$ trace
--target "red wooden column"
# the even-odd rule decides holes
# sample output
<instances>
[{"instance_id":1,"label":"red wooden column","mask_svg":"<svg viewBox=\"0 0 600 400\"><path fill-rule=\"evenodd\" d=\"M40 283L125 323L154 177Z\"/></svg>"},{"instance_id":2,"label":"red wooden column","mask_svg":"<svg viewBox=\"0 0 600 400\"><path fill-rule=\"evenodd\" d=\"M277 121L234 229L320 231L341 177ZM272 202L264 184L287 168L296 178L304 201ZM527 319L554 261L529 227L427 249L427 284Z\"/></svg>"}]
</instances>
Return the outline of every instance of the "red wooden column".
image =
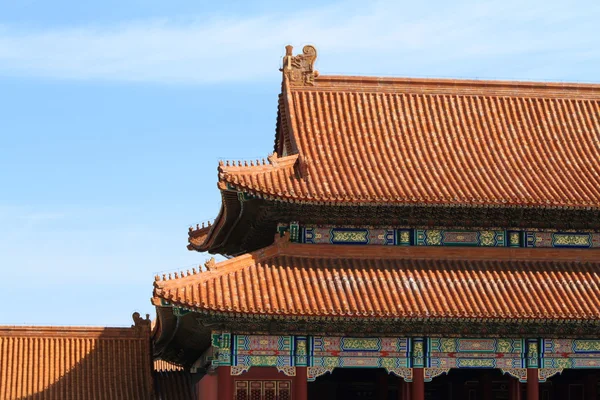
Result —
<instances>
[{"instance_id":1,"label":"red wooden column","mask_svg":"<svg viewBox=\"0 0 600 400\"><path fill-rule=\"evenodd\" d=\"M307 378L307 367L296 367L296 375L294 381L294 393L293 400L307 400L307 387L308 383Z\"/></svg>"},{"instance_id":2,"label":"red wooden column","mask_svg":"<svg viewBox=\"0 0 600 400\"><path fill-rule=\"evenodd\" d=\"M520 383L518 379L510 376L509 381L509 400L521 400L521 396L520 391L521 390Z\"/></svg>"},{"instance_id":3,"label":"red wooden column","mask_svg":"<svg viewBox=\"0 0 600 400\"><path fill-rule=\"evenodd\" d=\"M397 377L398 381L398 393L397 400L411 400L410 392L410 388L411 384L407 382L401 377Z\"/></svg>"},{"instance_id":4,"label":"red wooden column","mask_svg":"<svg viewBox=\"0 0 600 400\"><path fill-rule=\"evenodd\" d=\"M233 384L234 384L232 375L231 374L231 367L227 366L221 366L217 368L218 384L218 400L233 400L233 395L234 389Z\"/></svg>"},{"instance_id":5,"label":"red wooden column","mask_svg":"<svg viewBox=\"0 0 600 400\"><path fill-rule=\"evenodd\" d=\"M412 393L411 400L424 400L424 368L413 368L413 380L411 386L411 391Z\"/></svg>"},{"instance_id":6,"label":"red wooden column","mask_svg":"<svg viewBox=\"0 0 600 400\"><path fill-rule=\"evenodd\" d=\"M538 369L534 368L527 368L527 400L539 400L539 388Z\"/></svg>"}]
</instances>

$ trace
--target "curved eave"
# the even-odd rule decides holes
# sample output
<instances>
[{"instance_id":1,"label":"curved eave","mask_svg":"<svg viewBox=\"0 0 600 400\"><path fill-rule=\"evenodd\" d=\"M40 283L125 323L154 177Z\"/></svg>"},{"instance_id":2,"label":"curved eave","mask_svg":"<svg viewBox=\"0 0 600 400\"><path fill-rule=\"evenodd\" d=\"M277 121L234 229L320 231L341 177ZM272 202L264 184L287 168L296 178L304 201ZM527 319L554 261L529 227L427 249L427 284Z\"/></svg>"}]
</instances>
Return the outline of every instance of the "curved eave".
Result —
<instances>
[{"instance_id":1,"label":"curved eave","mask_svg":"<svg viewBox=\"0 0 600 400\"><path fill-rule=\"evenodd\" d=\"M200 252L204 252L217 253L224 238L230 232L232 225L239 216L241 209L236 192L222 188L221 192L222 202L220 212L212 226L190 231L189 233L187 250L194 250Z\"/></svg>"}]
</instances>

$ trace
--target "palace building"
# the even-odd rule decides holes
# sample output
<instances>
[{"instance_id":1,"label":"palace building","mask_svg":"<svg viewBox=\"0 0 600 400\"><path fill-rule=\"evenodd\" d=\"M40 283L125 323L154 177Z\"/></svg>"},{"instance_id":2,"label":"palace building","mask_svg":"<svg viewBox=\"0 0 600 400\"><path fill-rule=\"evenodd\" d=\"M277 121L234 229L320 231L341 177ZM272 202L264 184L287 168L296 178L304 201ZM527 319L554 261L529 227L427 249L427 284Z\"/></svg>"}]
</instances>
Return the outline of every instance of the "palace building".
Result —
<instances>
[{"instance_id":1,"label":"palace building","mask_svg":"<svg viewBox=\"0 0 600 400\"><path fill-rule=\"evenodd\" d=\"M600 85L466 80L386 78L320 75L314 67L318 52L308 45L296 56L288 45L283 62L274 146L266 160L220 163L217 170L222 207L213 223L189 229L188 250L225 255L226 261L209 260L200 268L155 278L152 302L156 308L155 325L135 314L133 328L116 330L59 331L40 328L0 329L0 351L12 364L0 360L0 398L55 399L146 398L216 400L461 400L595 400L599 398L600 354ZM64 354L73 367L56 369L46 356ZM82 395L42 396L48 390L61 390ZM17 369L28 378L19 384ZM33 385L38 391L21 390Z\"/></svg>"}]
</instances>

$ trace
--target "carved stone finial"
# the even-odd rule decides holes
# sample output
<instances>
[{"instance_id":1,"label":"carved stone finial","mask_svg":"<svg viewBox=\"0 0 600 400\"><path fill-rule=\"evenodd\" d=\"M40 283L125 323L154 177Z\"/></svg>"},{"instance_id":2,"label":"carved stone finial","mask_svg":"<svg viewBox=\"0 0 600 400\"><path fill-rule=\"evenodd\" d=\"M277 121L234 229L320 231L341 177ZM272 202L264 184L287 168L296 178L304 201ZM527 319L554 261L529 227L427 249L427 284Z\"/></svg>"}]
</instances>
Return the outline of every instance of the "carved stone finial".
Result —
<instances>
[{"instance_id":1,"label":"carved stone finial","mask_svg":"<svg viewBox=\"0 0 600 400\"><path fill-rule=\"evenodd\" d=\"M283 70L284 77L288 79L291 84L297 86L310 86L314 85L314 78L318 76L318 71L314 70L314 64L317 57L317 52L315 47L310 45L304 46L302 54L294 56L292 55L293 47L289 44L286 48L286 55L283 62Z\"/></svg>"},{"instance_id":2,"label":"carved stone finial","mask_svg":"<svg viewBox=\"0 0 600 400\"><path fill-rule=\"evenodd\" d=\"M204 265L207 271L211 271L214 270L215 265L215 261L214 257L212 257L204 263Z\"/></svg>"}]
</instances>

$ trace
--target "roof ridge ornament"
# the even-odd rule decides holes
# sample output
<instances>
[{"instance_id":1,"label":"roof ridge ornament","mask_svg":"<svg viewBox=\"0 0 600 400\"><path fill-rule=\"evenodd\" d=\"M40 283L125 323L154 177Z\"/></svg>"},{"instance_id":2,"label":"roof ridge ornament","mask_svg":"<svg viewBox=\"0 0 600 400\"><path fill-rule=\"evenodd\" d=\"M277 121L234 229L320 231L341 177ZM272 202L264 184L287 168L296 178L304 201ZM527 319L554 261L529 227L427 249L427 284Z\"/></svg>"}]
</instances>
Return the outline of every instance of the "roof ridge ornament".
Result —
<instances>
[{"instance_id":1,"label":"roof ridge ornament","mask_svg":"<svg viewBox=\"0 0 600 400\"><path fill-rule=\"evenodd\" d=\"M149 314L146 314L146 319L142 318L139 312L135 312L132 314L132 318L134 322L134 325L132 325L132 328L136 328L150 326L151 322Z\"/></svg>"},{"instance_id":2,"label":"roof ridge ornament","mask_svg":"<svg viewBox=\"0 0 600 400\"><path fill-rule=\"evenodd\" d=\"M314 86L314 79L319 75L318 71L314 70L314 66L317 56L317 51L315 47L311 45L304 46L302 53L295 56L293 56L293 46L289 45L286 48L286 54L284 58L282 72L283 70L284 79L287 78L290 83L295 86Z\"/></svg>"},{"instance_id":3,"label":"roof ridge ornament","mask_svg":"<svg viewBox=\"0 0 600 400\"><path fill-rule=\"evenodd\" d=\"M210 272L215 270L215 263L216 265L215 258L213 256L204 263L205 270Z\"/></svg>"}]
</instances>

